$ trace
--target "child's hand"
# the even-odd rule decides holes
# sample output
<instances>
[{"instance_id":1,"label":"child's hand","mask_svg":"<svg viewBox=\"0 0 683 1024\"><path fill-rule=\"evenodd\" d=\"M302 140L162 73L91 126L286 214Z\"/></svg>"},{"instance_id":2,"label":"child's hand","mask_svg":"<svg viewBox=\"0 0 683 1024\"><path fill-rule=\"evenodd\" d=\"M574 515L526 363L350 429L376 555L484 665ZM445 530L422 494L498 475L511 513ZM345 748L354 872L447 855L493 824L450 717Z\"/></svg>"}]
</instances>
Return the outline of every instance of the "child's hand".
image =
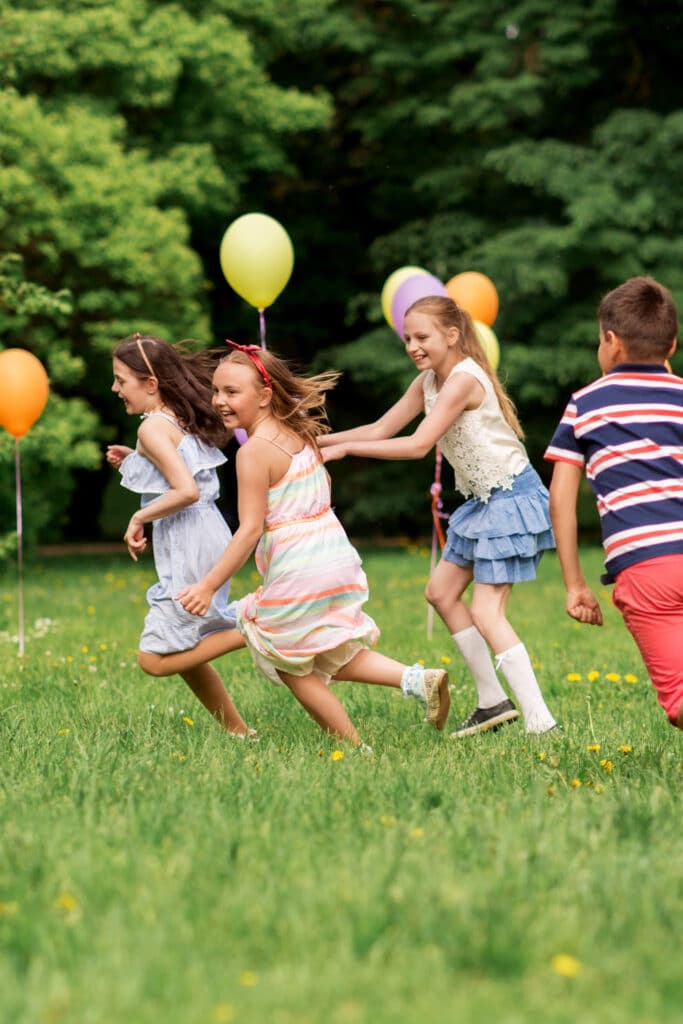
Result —
<instances>
[{"instance_id":1,"label":"child's hand","mask_svg":"<svg viewBox=\"0 0 683 1024\"><path fill-rule=\"evenodd\" d=\"M130 521L123 539L133 560L137 561L137 555L145 550L147 545L147 541L144 535L144 526L136 520L133 515Z\"/></svg>"},{"instance_id":2,"label":"child's hand","mask_svg":"<svg viewBox=\"0 0 683 1024\"><path fill-rule=\"evenodd\" d=\"M179 601L185 610L189 613L202 616L206 614L208 610L214 595L214 590L207 586L204 581L186 586L174 597Z\"/></svg>"},{"instance_id":3,"label":"child's hand","mask_svg":"<svg viewBox=\"0 0 683 1024\"><path fill-rule=\"evenodd\" d=\"M106 460L115 468L119 468L122 462L128 455L132 453L133 449L120 445L109 445L106 450Z\"/></svg>"},{"instance_id":4,"label":"child's hand","mask_svg":"<svg viewBox=\"0 0 683 1024\"><path fill-rule=\"evenodd\" d=\"M323 463L339 460L347 456L347 449L345 444L339 443L321 449L321 452Z\"/></svg>"},{"instance_id":5,"label":"child's hand","mask_svg":"<svg viewBox=\"0 0 683 1024\"><path fill-rule=\"evenodd\" d=\"M566 611L571 617L582 623L602 626L603 618L599 603L591 591L587 586L583 586L567 590Z\"/></svg>"}]
</instances>

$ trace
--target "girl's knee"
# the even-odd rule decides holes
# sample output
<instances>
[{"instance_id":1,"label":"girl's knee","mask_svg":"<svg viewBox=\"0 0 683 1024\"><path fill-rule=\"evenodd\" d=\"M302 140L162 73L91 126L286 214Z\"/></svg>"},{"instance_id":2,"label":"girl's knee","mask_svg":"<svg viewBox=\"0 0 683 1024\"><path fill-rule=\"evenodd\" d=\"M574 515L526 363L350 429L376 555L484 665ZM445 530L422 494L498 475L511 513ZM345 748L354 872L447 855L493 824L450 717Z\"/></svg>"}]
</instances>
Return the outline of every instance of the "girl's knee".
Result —
<instances>
[{"instance_id":1,"label":"girl's knee","mask_svg":"<svg viewBox=\"0 0 683 1024\"><path fill-rule=\"evenodd\" d=\"M163 661L160 655L142 651L138 651L137 659L139 667L147 674L157 677L167 674L163 670Z\"/></svg>"}]
</instances>

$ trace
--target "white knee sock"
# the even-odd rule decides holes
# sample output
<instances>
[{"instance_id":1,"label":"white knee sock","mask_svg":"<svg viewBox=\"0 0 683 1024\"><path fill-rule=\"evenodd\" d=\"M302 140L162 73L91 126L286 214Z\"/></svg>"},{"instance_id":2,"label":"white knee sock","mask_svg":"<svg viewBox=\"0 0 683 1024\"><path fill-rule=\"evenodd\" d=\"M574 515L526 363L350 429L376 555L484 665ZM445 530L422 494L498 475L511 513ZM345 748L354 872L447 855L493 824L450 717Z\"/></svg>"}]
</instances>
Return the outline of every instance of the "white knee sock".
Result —
<instances>
[{"instance_id":1,"label":"white knee sock","mask_svg":"<svg viewBox=\"0 0 683 1024\"><path fill-rule=\"evenodd\" d=\"M521 643L496 655L496 667L501 669L511 689L519 704L525 720L526 733L542 733L552 728L556 723L545 703L537 682L533 668L525 645Z\"/></svg>"},{"instance_id":2,"label":"white knee sock","mask_svg":"<svg viewBox=\"0 0 683 1024\"><path fill-rule=\"evenodd\" d=\"M478 708L488 708L494 706L507 699L507 695L502 688L496 674L487 644L477 628L473 625L466 629L451 635L464 659L476 683L478 694Z\"/></svg>"}]
</instances>

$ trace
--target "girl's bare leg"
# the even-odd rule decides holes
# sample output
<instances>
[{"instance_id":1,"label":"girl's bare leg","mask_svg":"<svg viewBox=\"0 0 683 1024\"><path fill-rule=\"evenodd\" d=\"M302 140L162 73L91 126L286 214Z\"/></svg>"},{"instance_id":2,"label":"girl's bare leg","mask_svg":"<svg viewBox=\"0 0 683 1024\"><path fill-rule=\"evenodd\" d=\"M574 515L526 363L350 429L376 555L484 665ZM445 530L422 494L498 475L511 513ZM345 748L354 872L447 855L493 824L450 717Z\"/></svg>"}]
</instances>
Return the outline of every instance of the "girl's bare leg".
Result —
<instances>
[{"instance_id":1,"label":"girl's bare leg","mask_svg":"<svg viewBox=\"0 0 683 1024\"><path fill-rule=\"evenodd\" d=\"M407 666L378 652L365 649L359 652L332 677L337 681L361 682L378 685L400 688L403 674Z\"/></svg>"},{"instance_id":2,"label":"girl's bare leg","mask_svg":"<svg viewBox=\"0 0 683 1024\"><path fill-rule=\"evenodd\" d=\"M279 671L280 676L297 700L322 729L331 735L350 741L355 746L359 746L361 742L360 738L344 707L318 675L312 674L305 676L295 676Z\"/></svg>"},{"instance_id":3,"label":"girl's bare leg","mask_svg":"<svg viewBox=\"0 0 683 1024\"><path fill-rule=\"evenodd\" d=\"M496 655L520 643L520 639L506 617L507 602L512 588L512 584L489 584L475 583L470 610L474 623Z\"/></svg>"},{"instance_id":4,"label":"girl's bare leg","mask_svg":"<svg viewBox=\"0 0 683 1024\"><path fill-rule=\"evenodd\" d=\"M200 701L225 730L233 734L244 736L248 734L248 728L226 690L219 675L213 666L205 664L181 673L182 677Z\"/></svg>"},{"instance_id":5,"label":"girl's bare leg","mask_svg":"<svg viewBox=\"0 0 683 1024\"><path fill-rule=\"evenodd\" d=\"M238 630L232 629L214 633L206 637L195 647L187 651L164 655L140 651L138 655L138 665L148 674L159 677L182 673L200 666L225 654L246 647L244 639Z\"/></svg>"},{"instance_id":6,"label":"girl's bare leg","mask_svg":"<svg viewBox=\"0 0 683 1024\"><path fill-rule=\"evenodd\" d=\"M473 625L473 619L469 609L462 600L462 596L474 577L472 570L441 559L432 573L426 587L425 596L427 600L435 609L446 625L451 635L463 631Z\"/></svg>"}]
</instances>

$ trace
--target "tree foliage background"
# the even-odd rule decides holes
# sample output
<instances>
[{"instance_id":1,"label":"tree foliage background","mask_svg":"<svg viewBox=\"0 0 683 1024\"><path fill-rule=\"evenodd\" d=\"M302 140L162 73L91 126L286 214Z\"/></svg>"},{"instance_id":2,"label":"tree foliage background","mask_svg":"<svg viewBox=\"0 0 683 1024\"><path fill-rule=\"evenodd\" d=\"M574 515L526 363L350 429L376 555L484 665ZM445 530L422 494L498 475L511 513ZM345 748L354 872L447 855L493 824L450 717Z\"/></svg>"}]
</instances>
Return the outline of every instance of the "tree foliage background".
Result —
<instances>
[{"instance_id":1,"label":"tree foliage background","mask_svg":"<svg viewBox=\"0 0 683 1024\"><path fill-rule=\"evenodd\" d=\"M46 363L53 386L47 413L24 441L28 529L43 539L96 535L115 518L101 514L109 474L100 457L105 442L133 432L110 392L110 351L118 339L136 330L214 344L227 334L253 340L257 317L224 283L218 263L219 240L232 218L258 208L280 219L294 240L294 277L267 316L269 345L306 367L337 366L346 374L330 405L332 422L339 429L376 415L398 397L412 370L398 338L382 321L379 296L384 278L398 266L416 262L445 280L464 269L479 269L493 279L500 295L501 374L520 409L536 465L570 390L597 374L595 309L602 293L635 273L652 273L683 299L680 180L683 169L683 83L674 76L683 10L675 0L568 0L560 6L547 0L457 0L289 0L189 0L182 2L74 0L61 11L40 0L0 2L0 345L27 347ZM357 532L426 533L432 464L355 462L334 465L335 499L348 527ZM5 434L0 441L0 511L9 531L13 517L12 442Z\"/></svg>"}]
</instances>

